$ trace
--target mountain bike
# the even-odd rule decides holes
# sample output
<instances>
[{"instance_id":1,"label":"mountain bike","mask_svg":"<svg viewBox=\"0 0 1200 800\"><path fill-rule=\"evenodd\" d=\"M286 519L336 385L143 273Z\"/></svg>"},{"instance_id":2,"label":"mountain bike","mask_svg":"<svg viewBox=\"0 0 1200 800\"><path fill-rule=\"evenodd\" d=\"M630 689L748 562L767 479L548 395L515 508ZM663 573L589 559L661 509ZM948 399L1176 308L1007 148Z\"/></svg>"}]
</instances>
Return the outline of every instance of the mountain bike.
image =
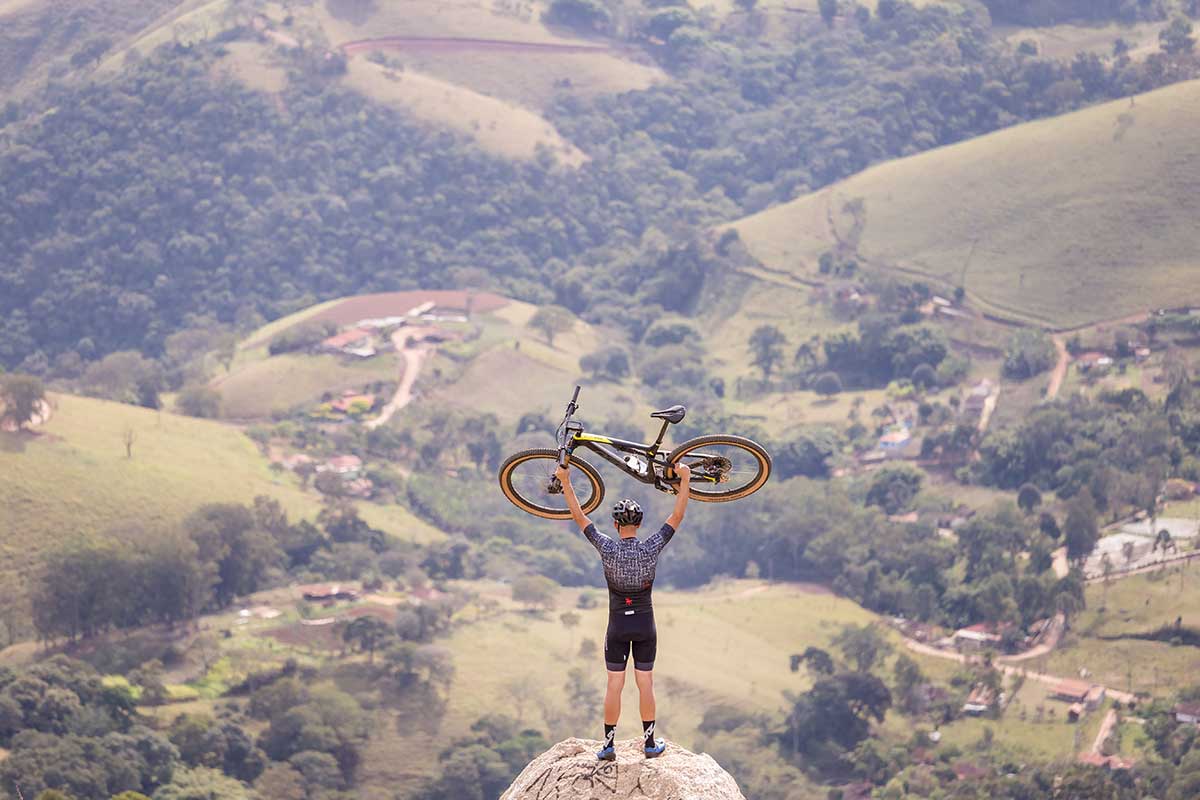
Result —
<instances>
[{"instance_id":1,"label":"mountain bike","mask_svg":"<svg viewBox=\"0 0 1200 800\"><path fill-rule=\"evenodd\" d=\"M666 493L677 494L679 480L674 470L675 464L684 463L691 467L690 497L703 502L728 502L746 497L761 488L769 478L772 462L767 450L748 438L723 434L703 436L687 440L665 455L661 448L669 427L685 419L686 408L680 404L653 413L649 416L663 421L655 442L648 444L585 431L584 424L575 418L581 387L577 386L556 433L557 448L528 449L512 455L501 465L498 476L503 493L517 507L531 514L548 519L569 519L571 515L567 507L561 483L554 475L557 466L569 464L573 483L583 511L588 514L602 503L605 492L604 482L594 466L574 454L577 449L588 449L634 479Z\"/></svg>"}]
</instances>

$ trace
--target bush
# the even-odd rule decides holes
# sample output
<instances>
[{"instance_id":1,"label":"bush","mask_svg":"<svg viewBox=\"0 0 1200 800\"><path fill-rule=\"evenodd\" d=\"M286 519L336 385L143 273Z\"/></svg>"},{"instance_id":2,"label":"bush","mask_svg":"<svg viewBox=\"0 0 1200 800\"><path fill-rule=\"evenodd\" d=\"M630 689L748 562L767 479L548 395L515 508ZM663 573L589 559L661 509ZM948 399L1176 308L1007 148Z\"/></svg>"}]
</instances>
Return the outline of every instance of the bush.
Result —
<instances>
[{"instance_id":1,"label":"bush","mask_svg":"<svg viewBox=\"0 0 1200 800\"><path fill-rule=\"evenodd\" d=\"M181 413L193 417L211 419L219 418L221 407L221 396L216 390L204 385L194 384L183 388L176 399L176 407Z\"/></svg>"},{"instance_id":2,"label":"bush","mask_svg":"<svg viewBox=\"0 0 1200 800\"><path fill-rule=\"evenodd\" d=\"M278 334L270 340L268 347L269 354L273 356L288 352L307 349L316 345L336 332L338 327L333 323L328 321L307 321L294 326Z\"/></svg>"},{"instance_id":3,"label":"bush","mask_svg":"<svg viewBox=\"0 0 1200 800\"><path fill-rule=\"evenodd\" d=\"M835 372L826 372L817 377L813 385L814 391L818 394L826 398L831 397L839 393L843 390L843 385L840 377Z\"/></svg>"},{"instance_id":4,"label":"bush","mask_svg":"<svg viewBox=\"0 0 1200 800\"><path fill-rule=\"evenodd\" d=\"M1006 350L1003 368L1006 377L1021 380L1032 377L1053 367L1057 359L1057 352L1051 337L1044 332L1028 329L1024 329L1013 335Z\"/></svg>"},{"instance_id":5,"label":"bush","mask_svg":"<svg viewBox=\"0 0 1200 800\"><path fill-rule=\"evenodd\" d=\"M603 30L611 22L611 15L605 6L596 0L553 0L545 16L545 21L551 24L563 25L580 31L590 32Z\"/></svg>"}]
</instances>

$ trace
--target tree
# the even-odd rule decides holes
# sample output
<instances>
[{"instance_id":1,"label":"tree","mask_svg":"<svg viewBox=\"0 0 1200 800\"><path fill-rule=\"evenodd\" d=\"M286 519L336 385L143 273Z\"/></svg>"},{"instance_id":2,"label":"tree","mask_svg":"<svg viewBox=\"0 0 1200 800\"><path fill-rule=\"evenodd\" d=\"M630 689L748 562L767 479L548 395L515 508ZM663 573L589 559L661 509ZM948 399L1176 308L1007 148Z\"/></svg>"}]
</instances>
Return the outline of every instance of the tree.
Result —
<instances>
[{"instance_id":1,"label":"tree","mask_svg":"<svg viewBox=\"0 0 1200 800\"><path fill-rule=\"evenodd\" d=\"M373 664L374 653L377 648L390 637L394 635L390 626L385 622L373 616L356 617L344 627L342 634L343 641L355 644L359 649L368 651L368 663Z\"/></svg>"},{"instance_id":2,"label":"tree","mask_svg":"<svg viewBox=\"0 0 1200 800\"><path fill-rule=\"evenodd\" d=\"M752 364L761 370L764 380L769 380L773 370L783 358L784 354L783 347L786 342L786 336L774 325L762 325L755 329L749 339L749 345L752 355Z\"/></svg>"},{"instance_id":3,"label":"tree","mask_svg":"<svg viewBox=\"0 0 1200 800\"><path fill-rule=\"evenodd\" d=\"M832 675L836 669L832 658L828 652L814 646L808 646L800 657L800 661L804 663L809 671L815 675Z\"/></svg>"},{"instance_id":4,"label":"tree","mask_svg":"<svg viewBox=\"0 0 1200 800\"><path fill-rule=\"evenodd\" d=\"M559 306L541 306L527 322L527 327L531 328L540 332L548 344L552 347L556 336L568 332L574 328L574 318L570 311Z\"/></svg>"},{"instance_id":5,"label":"tree","mask_svg":"<svg viewBox=\"0 0 1200 800\"><path fill-rule=\"evenodd\" d=\"M611 22L611 15L607 8L596 0L553 0L545 16L547 21L551 24L558 24L587 32L602 30Z\"/></svg>"},{"instance_id":6,"label":"tree","mask_svg":"<svg viewBox=\"0 0 1200 800\"><path fill-rule=\"evenodd\" d=\"M832 27L835 18L838 12L838 0L819 0L819 10L822 18L826 25Z\"/></svg>"},{"instance_id":7,"label":"tree","mask_svg":"<svg viewBox=\"0 0 1200 800\"><path fill-rule=\"evenodd\" d=\"M514 580L512 584L512 599L525 605L530 609L552 609L555 603L558 586L554 581L546 577L538 575L525 575Z\"/></svg>"},{"instance_id":8,"label":"tree","mask_svg":"<svg viewBox=\"0 0 1200 800\"><path fill-rule=\"evenodd\" d=\"M1067 503L1067 515L1063 526L1063 530L1069 558L1073 561L1082 560L1090 554L1099 538L1098 515L1095 502L1089 490L1085 487Z\"/></svg>"},{"instance_id":9,"label":"tree","mask_svg":"<svg viewBox=\"0 0 1200 800\"><path fill-rule=\"evenodd\" d=\"M125 428L122 433L122 441L124 446L127 459L131 459L133 446L136 442L137 436L135 429L131 426Z\"/></svg>"},{"instance_id":10,"label":"tree","mask_svg":"<svg viewBox=\"0 0 1200 800\"><path fill-rule=\"evenodd\" d=\"M41 380L34 376L19 374L0 375L0 423L11 425L20 430L33 421L45 402L45 391Z\"/></svg>"},{"instance_id":11,"label":"tree","mask_svg":"<svg viewBox=\"0 0 1200 800\"><path fill-rule=\"evenodd\" d=\"M176 406L183 414L193 417L209 419L214 419L220 416L221 404L221 396L218 391L206 385L200 384L191 384L182 389L176 400Z\"/></svg>"},{"instance_id":12,"label":"tree","mask_svg":"<svg viewBox=\"0 0 1200 800\"><path fill-rule=\"evenodd\" d=\"M1013 335L1006 350L1003 368L1005 376L1018 380L1022 380L1032 377L1053 367L1057 359L1057 350L1050 336L1043 331L1031 329L1022 329Z\"/></svg>"},{"instance_id":13,"label":"tree","mask_svg":"<svg viewBox=\"0 0 1200 800\"><path fill-rule=\"evenodd\" d=\"M1025 483L1019 488L1017 498L1017 505L1027 514L1031 514L1042 502L1042 496L1037 487L1029 483Z\"/></svg>"},{"instance_id":14,"label":"tree","mask_svg":"<svg viewBox=\"0 0 1200 800\"><path fill-rule=\"evenodd\" d=\"M890 644L874 624L865 624L861 626L846 626L833 640L834 645L842 651L845 657L854 663L858 672L869 672L879 658L890 652L892 648Z\"/></svg>"},{"instance_id":15,"label":"tree","mask_svg":"<svg viewBox=\"0 0 1200 800\"><path fill-rule=\"evenodd\" d=\"M910 712L916 710L918 705L917 691L926 679L919 666L913 659L902 653L897 659L893 667L895 694L898 699L897 704L901 709Z\"/></svg>"},{"instance_id":16,"label":"tree","mask_svg":"<svg viewBox=\"0 0 1200 800\"><path fill-rule=\"evenodd\" d=\"M1193 29L1192 23L1185 17L1180 15L1174 17L1170 23L1160 31L1159 38L1161 50L1170 55L1179 55L1192 52L1195 45L1195 40L1192 35Z\"/></svg>"},{"instance_id":17,"label":"tree","mask_svg":"<svg viewBox=\"0 0 1200 800\"><path fill-rule=\"evenodd\" d=\"M872 474L866 496L866 504L879 506L889 515L896 514L907 508L920 490L925 475L917 468L907 464L895 464L886 466Z\"/></svg>"},{"instance_id":18,"label":"tree","mask_svg":"<svg viewBox=\"0 0 1200 800\"><path fill-rule=\"evenodd\" d=\"M841 378L834 372L825 372L818 376L813 385L814 391L823 397L829 398L841 392L843 388Z\"/></svg>"},{"instance_id":19,"label":"tree","mask_svg":"<svg viewBox=\"0 0 1200 800\"><path fill-rule=\"evenodd\" d=\"M911 380L913 385L923 390L927 390L936 387L938 382L937 372L934 367L926 363L921 363L912 371Z\"/></svg>"},{"instance_id":20,"label":"tree","mask_svg":"<svg viewBox=\"0 0 1200 800\"><path fill-rule=\"evenodd\" d=\"M628 375L630 371L630 367L628 355L621 347L606 347L583 356L580 360L580 367L586 372L590 373L594 379L619 381Z\"/></svg>"}]
</instances>

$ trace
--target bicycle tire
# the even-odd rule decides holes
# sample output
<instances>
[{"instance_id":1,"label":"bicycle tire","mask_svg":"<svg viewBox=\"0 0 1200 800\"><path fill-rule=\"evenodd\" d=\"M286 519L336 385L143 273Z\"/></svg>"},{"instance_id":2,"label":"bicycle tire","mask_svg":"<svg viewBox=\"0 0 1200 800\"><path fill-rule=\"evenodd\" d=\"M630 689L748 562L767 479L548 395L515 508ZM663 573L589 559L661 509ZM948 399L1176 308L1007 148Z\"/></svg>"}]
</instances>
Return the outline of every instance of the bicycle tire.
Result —
<instances>
[{"instance_id":1,"label":"bicycle tire","mask_svg":"<svg viewBox=\"0 0 1200 800\"><path fill-rule=\"evenodd\" d=\"M731 435L709 435L693 438L682 443L672 450L668 457L668 462L673 466L690 451L699 447L715 445L731 446L751 453L757 460L759 470L754 479L744 487L726 492L710 492L698 491L696 481L691 484L689 496L701 502L728 502L746 497L760 489L769 479L772 468L772 459L764 448L748 438Z\"/></svg>"},{"instance_id":2,"label":"bicycle tire","mask_svg":"<svg viewBox=\"0 0 1200 800\"><path fill-rule=\"evenodd\" d=\"M570 510L552 508L538 503L522 495L512 482L512 475L517 466L532 460L541 459L547 460L547 475L552 474L557 465L559 451L552 449L535 448L522 451L510 456L500 467L498 475L502 492L515 506L530 514L547 519L571 519ZM580 501L581 508L585 514L592 512L602 504L605 493L605 485L598 471L591 465L580 458L572 456L569 463L572 468L576 468L588 478L591 494Z\"/></svg>"}]
</instances>

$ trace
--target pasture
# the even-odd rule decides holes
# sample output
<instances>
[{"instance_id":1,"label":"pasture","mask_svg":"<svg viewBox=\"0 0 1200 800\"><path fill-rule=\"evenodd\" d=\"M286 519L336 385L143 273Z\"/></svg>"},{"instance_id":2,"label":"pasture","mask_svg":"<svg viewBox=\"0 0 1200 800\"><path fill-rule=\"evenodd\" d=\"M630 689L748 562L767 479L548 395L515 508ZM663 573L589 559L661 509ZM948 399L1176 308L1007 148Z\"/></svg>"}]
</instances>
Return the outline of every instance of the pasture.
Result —
<instances>
[{"instance_id":1,"label":"pasture","mask_svg":"<svg viewBox=\"0 0 1200 800\"><path fill-rule=\"evenodd\" d=\"M54 415L34 434L0 433L0 531L6 532L0 550L0 576L27 575L40 553L78 536L135 537L174 525L202 504L216 502L249 502L259 494L278 499L293 518L314 518L321 510L321 497L315 490L303 491L290 475L275 476L253 442L237 428L212 421L194 419L128 405L67 395L53 395ZM425 542L444 535L400 506L362 503L359 510L366 521L400 538ZM132 457L126 457L125 434L133 434Z\"/></svg>"},{"instance_id":2,"label":"pasture","mask_svg":"<svg viewBox=\"0 0 1200 800\"><path fill-rule=\"evenodd\" d=\"M1146 692L1158 696L1168 696L1193 678L1200 651L1195 646L1129 638L1110 638L1138 634L1149 634L1164 626L1171 626L1179 616L1184 627L1200 628L1200 616L1194 615L1194 609L1200 608L1200 563L1193 561L1191 566L1175 567L1112 581L1107 586L1102 582L1089 584L1086 591L1087 607L1072 624L1072 629L1055 652L1044 659L1036 659L1037 668L1071 678L1086 669L1093 680L1123 691Z\"/></svg>"},{"instance_id":3,"label":"pasture","mask_svg":"<svg viewBox=\"0 0 1200 800\"><path fill-rule=\"evenodd\" d=\"M1155 308L1200 301L1200 288L1194 280L1200 232L1194 224L1200 200L1191 188L1200 173L1200 144L1186 133L1200 118L1200 81L1192 81L1050 119L1028 123L908 158L883 163L825 189L733 223L752 254L768 268L815 279L819 254L841 246L874 266L925 279L944 292L962 285L971 303L986 312L1055 329L1067 329Z\"/></svg>"}]
</instances>

